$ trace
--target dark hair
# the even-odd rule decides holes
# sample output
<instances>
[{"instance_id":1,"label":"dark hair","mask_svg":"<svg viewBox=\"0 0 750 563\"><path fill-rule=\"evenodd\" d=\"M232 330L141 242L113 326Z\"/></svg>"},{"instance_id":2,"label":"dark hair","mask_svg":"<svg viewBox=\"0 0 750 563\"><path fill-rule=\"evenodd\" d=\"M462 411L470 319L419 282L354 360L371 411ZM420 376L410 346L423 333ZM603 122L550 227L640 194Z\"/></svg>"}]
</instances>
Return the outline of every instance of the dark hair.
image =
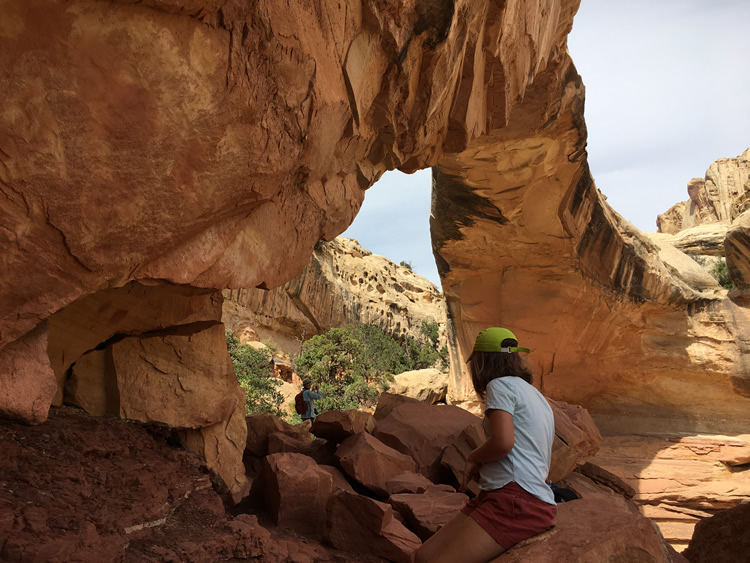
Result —
<instances>
[{"instance_id":1,"label":"dark hair","mask_svg":"<svg viewBox=\"0 0 750 563\"><path fill-rule=\"evenodd\" d=\"M487 385L493 379L500 377L514 376L519 377L528 383L532 384L532 375L525 362L518 352L505 353L501 352L473 352L470 362L470 369L474 389L480 398L484 398ZM518 346L518 342L513 339L503 339L501 347Z\"/></svg>"}]
</instances>

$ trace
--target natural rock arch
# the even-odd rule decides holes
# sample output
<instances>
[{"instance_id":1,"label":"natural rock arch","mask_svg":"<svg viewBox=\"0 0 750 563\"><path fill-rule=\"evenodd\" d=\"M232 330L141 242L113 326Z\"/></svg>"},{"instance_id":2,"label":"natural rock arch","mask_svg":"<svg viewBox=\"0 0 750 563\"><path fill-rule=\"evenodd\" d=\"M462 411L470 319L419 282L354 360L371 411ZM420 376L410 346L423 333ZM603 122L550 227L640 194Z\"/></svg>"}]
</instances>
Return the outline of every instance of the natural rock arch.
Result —
<instances>
[{"instance_id":1,"label":"natural rock arch","mask_svg":"<svg viewBox=\"0 0 750 563\"><path fill-rule=\"evenodd\" d=\"M106 381L109 355L125 341L149 349L143 364L116 375L127 379L181 358L180 347L203 337L215 340L220 288L276 287L300 272L318 240L331 240L352 222L367 190L385 170L436 167L434 244L455 329L454 365L459 365L477 329L490 324L511 324L535 350L546 393L610 412L706 415L718 411L730 418L747 408L747 384L741 359L748 340L740 330L747 310L726 299L717 287L696 288L670 276L674 268L648 253L657 251L605 205L586 169L582 85L567 55L566 40L579 1L420 1L396 10L389 4L328 1L262 2L147 0L139 3L84 0L6 2L0 36L0 90L7 93L0 121L0 239L3 250L0 311L0 412L36 423L44 420L75 365L97 370L93 380ZM244 493L239 448L245 436L236 421L242 402L230 391L201 422L152 409L145 417L181 426L195 449L214 452L211 462L237 497ZM694 410L694 397L680 395L687 383L698 385L703 411ZM465 391L465 376L454 369L454 390ZM97 360L77 362L92 351L104 351Z\"/></svg>"}]
</instances>

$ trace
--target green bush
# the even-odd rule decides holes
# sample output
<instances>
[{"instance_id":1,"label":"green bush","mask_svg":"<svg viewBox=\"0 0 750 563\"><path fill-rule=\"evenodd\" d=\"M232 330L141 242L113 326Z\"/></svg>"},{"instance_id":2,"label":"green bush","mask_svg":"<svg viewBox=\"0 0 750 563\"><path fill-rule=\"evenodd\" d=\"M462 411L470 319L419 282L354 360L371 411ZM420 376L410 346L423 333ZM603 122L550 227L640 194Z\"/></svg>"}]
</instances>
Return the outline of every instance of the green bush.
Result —
<instances>
[{"instance_id":1,"label":"green bush","mask_svg":"<svg viewBox=\"0 0 750 563\"><path fill-rule=\"evenodd\" d=\"M240 385L246 393L246 414L271 413L284 418L285 414L281 409L284 399L283 395L278 391L281 381L273 376L273 372L271 360L271 352L267 350L259 350L246 345L240 345L238 340L233 334L231 330L225 330L227 347L234 368L235 374Z\"/></svg>"},{"instance_id":2,"label":"green bush","mask_svg":"<svg viewBox=\"0 0 750 563\"><path fill-rule=\"evenodd\" d=\"M350 326L345 329L333 328L324 334L314 336L303 344L302 353L296 361L295 371L302 377L309 377L320 386L322 398L316 402L316 410L320 413L329 410L343 410L375 406L380 392L387 390L394 375L406 371L431 367L441 359L441 352L437 352L438 328L436 323L423 323L419 340L407 335L400 342L385 334L380 328L373 325Z\"/></svg>"},{"instance_id":3,"label":"green bush","mask_svg":"<svg viewBox=\"0 0 750 563\"><path fill-rule=\"evenodd\" d=\"M731 280L726 261L722 259L714 265L710 272L713 277L717 280L720 285L726 289L730 290L734 288L734 286Z\"/></svg>"},{"instance_id":4,"label":"green bush","mask_svg":"<svg viewBox=\"0 0 750 563\"><path fill-rule=\"evenodd\" d=\"M411 263L407 261L402 261L398 264L401 266L406 268L410 271L413 271L413 268Z\"/></svg>"}]
</instances>

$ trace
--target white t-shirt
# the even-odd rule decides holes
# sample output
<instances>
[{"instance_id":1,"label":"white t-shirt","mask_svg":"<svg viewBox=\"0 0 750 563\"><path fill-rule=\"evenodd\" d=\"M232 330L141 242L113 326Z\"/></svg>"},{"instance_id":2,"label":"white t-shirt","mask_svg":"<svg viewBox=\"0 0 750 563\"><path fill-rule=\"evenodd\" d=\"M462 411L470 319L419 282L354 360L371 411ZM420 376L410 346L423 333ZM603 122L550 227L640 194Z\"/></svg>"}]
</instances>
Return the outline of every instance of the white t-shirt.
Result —
<instances>
[{"instance_id":1,"label":"white t-shirt","mask_svg":"<svg viewBox=\"0 0 750 563\"><path fill-rule=\"evenodd\" d=\"M486 388L486 410L496 409L508 412L513 416L514 446L504 458L481 465L479 487L484 490L492 490L500 488L514 481L524 489L539 499L550 504L555 504L553 492L546 482L549 471L552 444L554 437L554 419L552 410L544 396L534 387L519 377L507 376L492 379ZM485 417L485 430L490 421Z\"/></svg>"}]
</instances>

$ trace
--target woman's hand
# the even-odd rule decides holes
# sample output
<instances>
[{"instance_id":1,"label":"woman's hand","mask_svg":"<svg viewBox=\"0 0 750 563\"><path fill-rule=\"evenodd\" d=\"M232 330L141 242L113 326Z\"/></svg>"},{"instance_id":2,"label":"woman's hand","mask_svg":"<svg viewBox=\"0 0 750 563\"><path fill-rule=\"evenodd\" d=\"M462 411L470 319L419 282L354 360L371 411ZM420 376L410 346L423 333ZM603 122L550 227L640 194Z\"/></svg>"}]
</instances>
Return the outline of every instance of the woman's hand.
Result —
<instances>
[{"instance_id":1,"label":"woman's hand","mask_svg":"<svg viewBox=\"0 0 750 563\"><path fill-rule=\"evenodd\" d=\"M467 458L465 466L462 481L458 491L464 493L468 484L473 480L478 480L481 466L481 464L476 462L471 461Z\"/></svg>"}]
</instances>

